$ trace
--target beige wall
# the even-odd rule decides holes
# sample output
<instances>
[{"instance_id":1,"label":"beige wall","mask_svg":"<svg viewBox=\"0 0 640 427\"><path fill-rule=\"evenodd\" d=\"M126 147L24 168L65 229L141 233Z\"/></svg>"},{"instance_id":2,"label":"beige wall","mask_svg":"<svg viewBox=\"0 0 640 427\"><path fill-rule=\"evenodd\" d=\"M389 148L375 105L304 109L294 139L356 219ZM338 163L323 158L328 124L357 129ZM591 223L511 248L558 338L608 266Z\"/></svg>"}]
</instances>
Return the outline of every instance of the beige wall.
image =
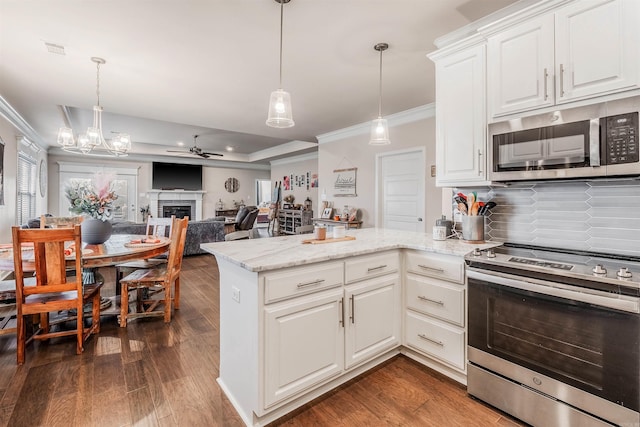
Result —
<instances>
[{"instance_id":1,"label":"beige wall","mask_svg":"<svg viewBox=\"0 0 640 427\"><path fill-rule=\"evenodd\" d=\"M271 173L272 189L276 182L282 181L285 176L289 176L293 174L294 178L298 175L304 175L306 180L306 174L308 173L311 180L313 175L318 173L318 157L315 153L311 155L296 156L288 159L273 161L271 165ZM318 217L318 188L312 188L310 183L308 191L306 185L300 187L296 186L294 181L290 191L282 191L282 198L288 195L293 195L295 199L293 204L303 204L308 196L312 201L312 208L314 213L314 217Z\"/></svg>"},{"instance_id":2,"label":"beige wall","mask_svg":"<svg viewBox=\"0 0 640 427\"><path fill-rule=\"evenodd\" d=\"M4 204L0 206L0 242L12 242L11 229L12 225L17 225L17 215L16 207L17 193L16 182L17 168L18 136L20 132L2 117L0 115L0 136L4 142L4 156L2 168L3 170L3 180L2 184L4 193ZM46 210L46 200L47 192L44 197L40 196L39 185L36 185L36 215ZM36 158L36 163L38 166L41 159L46 161L47 155L43 149L38 153L34 152L22 145L22 150ZM39 183L40 178L38 175L35 182Z\"/></svg>"},{"instance_id":3,"label":"beige wall","mask_svg":"<svg viewBox=\"0 0 640 427\"><path fill-rule=\"evenodd\" d=\"M378 147L368 145L369 133L355 136L349 136L339 140L320 144L318 161L320 181L319 194L326 192L327 201L332 201L339 212L347 205L361 209L363 216L363 227L375 227L375 199L376 155L385 152L403 151L411 148L424 147L426 151L425 166L425 231L429 232L436 219L440 217L442 209L442 194L441 189L435 187L435 178L430 176L430 166L435 164L435 118L432 117L396 126L390 128L391 145ZM331 178L335 169L353 168L357 168L357 182L356 187L357 197L333 197Z\"/></svg>"},{"instance_id":4,"label":"beige wall","mask_svg":"<svg viewBox=\"0 0 640 427\"><path fill-rule=\"evenodd\" d=\"M233 199L239 202L242 198L246 204L255 204L255 182L258 178L269 179L271 173L267 170L260 170L225 168L203 166L203 189L205 193L203 199L203 218L215 217L216 202L221 198L228 209L233 207ZM133 160L105 160L101 158L87 156L63 155L49 155L49 180L51 190L49 196L49 213L58 214L59 208L59 167L58 162L73 162L85 164L96 164L96 169L101 168L115 167L132 168L138 167L138 198L136 210L138 222L143 220L140 212L140 208L149 204L149 199L146 192L152 188L152 162L144 162ZM239 182L239 190L235 193L228 193L224 187L224 181L230 177L235 177Z\"/></svg>"}]
</instances>

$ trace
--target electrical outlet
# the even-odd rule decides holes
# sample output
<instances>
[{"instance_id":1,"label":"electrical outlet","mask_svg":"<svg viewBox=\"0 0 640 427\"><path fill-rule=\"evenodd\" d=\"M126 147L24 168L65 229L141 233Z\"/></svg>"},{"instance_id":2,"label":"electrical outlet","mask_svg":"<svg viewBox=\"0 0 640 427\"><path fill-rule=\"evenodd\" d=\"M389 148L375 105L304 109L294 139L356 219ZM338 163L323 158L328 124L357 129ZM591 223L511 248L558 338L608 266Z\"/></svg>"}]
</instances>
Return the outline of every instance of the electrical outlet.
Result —
<instances>
[{"instance_id":1,"label":"electrical outlet","mask_svg":"<svg viewBox=\"0 0 640 427\"><path fill-rule=\"evenodd\" d=\"M234 287L232 287L232 299L237 302L239 303L240 301L240 291L238 288Z\"/></svg>"}]
</instances>

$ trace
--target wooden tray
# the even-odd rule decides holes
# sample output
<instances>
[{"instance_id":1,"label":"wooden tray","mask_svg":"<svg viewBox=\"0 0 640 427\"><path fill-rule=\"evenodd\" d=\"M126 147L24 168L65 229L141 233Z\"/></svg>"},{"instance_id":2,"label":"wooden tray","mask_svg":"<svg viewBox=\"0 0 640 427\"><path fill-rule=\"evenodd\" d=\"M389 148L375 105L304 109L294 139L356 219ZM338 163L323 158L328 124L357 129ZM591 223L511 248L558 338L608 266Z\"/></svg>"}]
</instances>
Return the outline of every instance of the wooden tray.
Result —
<instances>
[{"instance_id":1,"label":"wooden tray","mask_svg":"<svg viewBox=\"0 0 640 427\"><path fill-rule=\"evenodd\" d=\"M344 241L349 241L357 239L353 236L344 236L346 237L336 238L328 238L323 240L311 239L303 240L302 243L305 244L320 244L337 242Z\"/></svg>"}]
</instances>

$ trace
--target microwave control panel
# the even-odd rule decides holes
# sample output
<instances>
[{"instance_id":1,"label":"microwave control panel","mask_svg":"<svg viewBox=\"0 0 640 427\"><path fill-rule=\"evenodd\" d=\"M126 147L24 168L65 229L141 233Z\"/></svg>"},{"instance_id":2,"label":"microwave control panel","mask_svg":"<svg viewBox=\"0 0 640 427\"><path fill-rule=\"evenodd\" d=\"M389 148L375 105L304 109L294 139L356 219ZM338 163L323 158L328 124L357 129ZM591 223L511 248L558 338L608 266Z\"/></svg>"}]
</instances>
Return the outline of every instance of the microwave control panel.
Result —
<instances>
[{"instance_id":1,"label":"microwave control panel","mask_svg":"<svg viewBox=\"0 0 640 427\"><path fill-rule=\"evenodd\" d=\"M604 118L601 128L605 134L606 165L610 165L639 162L639 156L638 129L639 126L638 117L638 112L622 114Z\"/></svg>"}]
</instances>

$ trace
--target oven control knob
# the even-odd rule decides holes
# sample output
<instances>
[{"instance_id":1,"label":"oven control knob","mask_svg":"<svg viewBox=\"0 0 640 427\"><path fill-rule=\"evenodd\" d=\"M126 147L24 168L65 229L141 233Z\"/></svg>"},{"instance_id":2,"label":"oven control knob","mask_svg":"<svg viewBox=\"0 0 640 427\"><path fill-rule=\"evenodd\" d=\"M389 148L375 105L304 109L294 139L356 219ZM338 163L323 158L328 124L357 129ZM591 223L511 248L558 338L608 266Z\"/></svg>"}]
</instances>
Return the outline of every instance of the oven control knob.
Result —
<instances>
[{"instance_id":1,"label":"oven control knob","mask_svg":"<svg viewBox=\"0 0 640 427\"><path fill-rule=\"evenodd\" d=\"M619 271L617 273L617 277L621 279L630 279L632 276L632 272L629 271L628 268L624 267L621 267Z\"/></svg>"},{"instance_id":2,"label":"oven control knob","mask_svg":"<svg viewBox=\"0 0 640 427\"><path fill-rule=\"evenodd\" d=\"M495 258L496 256L495 251L492 249L487 249L486 254L487 258Z\"/></svg>"},{"instance_id":3,"label":"oven control knob","mask_svg":"<svg viewBox=\"0 0 640 427\"><path fill-rule=\"evenodd\" d=\"M480 249L476 247L473 252L473 256L481 256L481 251Z\"/></svg>"},{"instance_id":4,"label":"oven control knob","mask_svg":"<svg viewBox=\"0 0 640 427\"><path fill-rule=\"evenodd\" d=\"M607 271L601 264L597 264L594 268L593 266L592 272L596 275L606 275Z\"/></svg>"}]
</instances>

